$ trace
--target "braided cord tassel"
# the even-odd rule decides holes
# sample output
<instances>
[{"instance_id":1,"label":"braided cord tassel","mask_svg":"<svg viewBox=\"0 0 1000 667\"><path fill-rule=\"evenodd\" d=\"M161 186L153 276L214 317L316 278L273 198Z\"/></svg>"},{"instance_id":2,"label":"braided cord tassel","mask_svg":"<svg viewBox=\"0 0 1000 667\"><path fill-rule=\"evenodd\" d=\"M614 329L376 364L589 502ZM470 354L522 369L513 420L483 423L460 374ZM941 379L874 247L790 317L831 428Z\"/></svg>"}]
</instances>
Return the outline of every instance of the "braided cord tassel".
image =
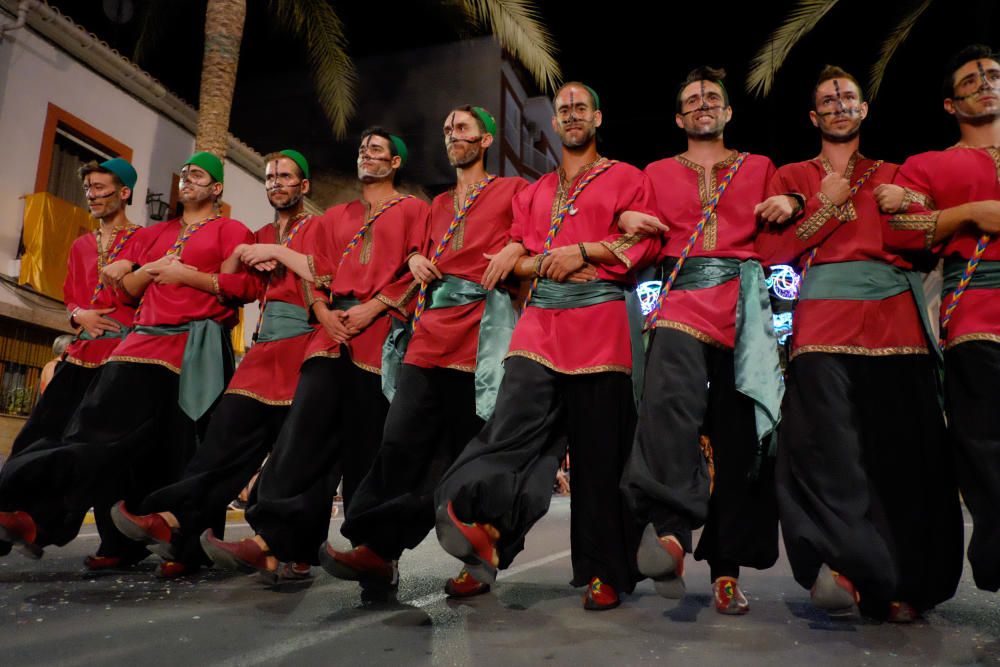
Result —
<instances>
[{"instance_id":1,"label":"braided cord tassel","mask_svg":"<svg viewBox=\"0 0 1000 667\"><path fill-rule=\"evenodd\" d=\"M487 185L496 179L496 175L488 175L485 179L472 185L464 203L460 211L456 213L448 228L437 245L435 252L431 259L431 263L436 265L450 242L461 222L465 220L470 209ZM418 323L426 307L428 283L421 282L417 299L417 303L413 321L414 329Z\"/></svg>"},{"instance_id":2,"label":"braided cord tassel","mask_svg":"<svg viewBox=\"0 0 1000 667\"><path fill-rule=\"evenodd\" d=\"M659 313L663 306L670 291L686 260L702 232L705 225L711 218L723 194L748 155L748 153L740 153L734 163L717 186L715 193L703 208L701 218L695 227L666 281L661 287L656 306L651 312L647 321L647 328L652 328L656 326Z\"/></svg>"},{"instance_id":3,"label":"braided cord tassel","mask_svg":"<svg viewBox=\"0 0 1000 667\"><path fill-rule=\"evenodd\" d=\"M870 168L866 170L854 185L850 188L850 197L854 196L864 184L884 162L883 160L877 160ZM815 258L819 248L819 246L812 248L802 268L799 279L804 281L805 277Z\"/></svg>"},{"instance_id":4,"label":"braided cord tassel","mask_svg":"<svg viewBox=\"0 0 1000 667\"><path fill-rule=\"evenodd\" d=\"M978 267L980 261L992 237L988 234L984 234L979 238L976 247L965 268L957 286L950 296L950 300L941 321L939 345L942 350L946 347L947 328L961 298L967 289Z\"/></svg>"},{"instance_id":5,"label":"braided cord tassel","mask_svg":"<svg viewBox=\"0 0 1000 667\"><path fill-rule=\"evenodd\" d=\"M121 235L109 254L107 258L106 264L113 263L121 252L128 241L140 227L137 225L129 225ZM98 270L98 281L94 288L90 298L90 304L94 305L105 286L102 281L101 270L105 267L99 263Z\"/></svg>"},{"instance_id":6,"label":"braided cord tassel","mask_svg":"<svg viewBox=\"0 0 1000 667\"><path fill-rule=\"evenodd\" d=\"M571 195L552 219L543 247L542 256L547 255L550 251L554 240L568 212L572 209L575 202L585 188L594 180L618 161L612 160L606 160L593 168L588 174L577 186ZM525 309L537 287L539 277L535 275L524 303Z\"/></svg>"}]
</instances>

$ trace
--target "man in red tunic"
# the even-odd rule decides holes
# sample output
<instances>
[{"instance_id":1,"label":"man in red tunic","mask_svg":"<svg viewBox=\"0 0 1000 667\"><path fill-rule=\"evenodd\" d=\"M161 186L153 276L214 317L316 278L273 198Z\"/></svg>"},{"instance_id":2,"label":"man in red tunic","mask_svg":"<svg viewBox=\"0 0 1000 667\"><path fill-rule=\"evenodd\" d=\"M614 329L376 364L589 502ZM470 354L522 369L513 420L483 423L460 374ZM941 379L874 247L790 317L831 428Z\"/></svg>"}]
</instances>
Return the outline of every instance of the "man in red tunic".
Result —
<instances>
[{"instance_id":1,"label":"man in red tunic","mask_svg":"<svg viewBox=\"0 0 1000 667\"><path fill-rule=\"evenodd\" d=\"M242 223L216 214L217 201L222 192L223 167L217 156L198 152L183 165L179 187L185 213L180 218L140 230L125 249L124 259L104 267L105 275L120 279L123 289L138 300L134 328L114 350L60 438L43 438L27 448L0 471L0 532L0 541L11 542L36 559L46 544L64 545L76 536L87 508L115 500L107 495L120 492L116 480L134 473L151 475L145 493L177 479L195 447L197 430L204 425L207 412L221 393L233 368L228 329L237 322L237 305L255 297L257 280L245 273L220 277L222 265L239 244L249 242L253 236Z\"/></svg>"},{"instance_id":2,"label":"man in red tunic","mask_svg":"<svg viewBox=\"0 0 1000 667\"><path fill-rule=\"evenodd\" d=\"M396 562L404 550L416 547L434 526L433 491L445 471L491 415L503 369L502 364L516 316L509 296L503 291L488 291L482 286L489 259L506 245L512 219L512 198L528 185L522 178L498 178L485 172L485 157L496 132L495 120L481 107L463 106L450 111L442 128L449 161L456 170L457 186L432 201L428 234L420 250L408 259L410 272L382 293L401 303L403 316L418 313L387 419L381 448L372 469L358 488L341 531L357 547L343 553L326 544L320 555L321 563L332 575L369 585L393 586L397 580ZM490 590L465 571L445 586L450 595L464 597Z\"/></svg>"},{"instance_id":3,"label":"man in red tunic","mask_svg":"<svg viewBox=\"0 0 1000 667\"><path fill-rule=\"evenodd\" d=\"M574 81L563 86L555 95L553 125L563 142L562 165L514 197L510 243L491 260L483 279L487 288L511 273L533 282L526 307L513 332L494 415L445 474L436 492L438 538L445 550L467 563L467 571L482 584L492 584L498 568L506 568L522 548L526 532L548 510L555 474L569 444L574 467L571 537L574 586L587 586L584 608L599 610L618 606L621 592L631 592L637 579L633 554L639 532L617 486L632 440L635 412L631 373L641 371L640 321L631 330L625 299L634 286L636 270L653 260L660 240L621 234L617 217L627 209L653 214L649 181L634 167L598 156L595 131L603 123L597 95L588 87Z\"/></svg>"},{"instance_id":4,"label":"man in red tunic","mask_svg":"<svg viewBox=\"0 0 1000 667\"><path fill-rule=\"evenodd\" d=\"M720 70L703 66L692 71L678 89L676 123L688 136L686 152L651 164L645 169L655 193L658 217L672 228L659 258L668 277L661 289L648 356L646 378L633 451L622 480L622 488L645 528L638 554L639 572L654 579L658 593L669 598L683 595L683 555L692 551L692 530L705 525L695 557L709 561L716 610L725 614L744 614L750 608L737 583L741 566L768 568L777 559L777 516L768 443L779 415L781 380L764 277L753 243L759 229L753 207L760 202L775 168L767 157L736 152L725 145L722 132L733 115Z\"/></svg>"},{"instance_id":5,"label":"man in red tunic","mask_svg":"<svg viewBox=\"0 0 1000 667\"><path fill-rule=\"evenodd\" d=\"M401 139L378 127L363 132L358 155L358 176L363 186L361 199L333 207L319 221L317 247L309 265L318 287L311 308L322 327L310 337L292 405L269 459L257 481L257 500L245 514L256 535L236 542L222 542L208 529L200 540L207 554L220 566L267 573L275 572L279 562L316 563L320 546L327 537L333 496L342 471L345 512L350 508L355 489L370 468L380 444L388 403L382 391L393 392L392 378L383 375L383 350L392 328L388 309L401 307L401 301L384 292L407 271L407 258L423 249L429 206L411 195L400 195L395 188L395 175L406 159L406 148Z\"/></svg>"},{"instance_id":6,"label":"man in red tunic","mask_svg":"<svg viewBox=\"0 0 1000 667\"><path fill-rule=\"evenodd\" d=\"M140 517L128 511L126 503L120 503L110 511L115 523L126 536L149 545L149 549L169 560L162 569L175 575L193 570L205 559L199 543L200 534L210 527L222 536L227 505L260 466L273 445L291 405L305 349L317 325L309 323L314 277L311 272L309 257L315 245L320 224L305 213L303 197L310 192L309 165L302 153L288 149L267 157L264 182L269 203L276 211L276 220L257 231L254 245L238 245L231 259L266 270L258 296L262 309L253 345L242 360L213 414L204 440L179 481L149 495L139 508ZM309 564L287 564L281 573L292 578L308 574Z\"/></svg>"},{"instance_id":7,"label":"man in red tunic","mask_svg":"<svg viewBox=\"0 0 1000 667\"><path fill-rule=\"evenodd\" d=\"M796 309L776 473L783 539L796 581L811 591L813 604L835 615L853 613L858 596L865 614L905 623L954 594L961 573L962 519L936 382L936 341L926 317L920 272L914 270L913 258L884 250L881 214L873 192L893 179L897 166L859 154L860 127L869 109L856 78L837 67L826 67L817 79L810 118L822 137L819 157L781 167L770 183L769 197L757 209L769 226L758 238L758 248L768 264L801 262L805 275Z\"/></svg>"},{"instance_id":8,"label":"man in red tunic","mask_svg":"<svg viewBox=\"0 0 1000 667\"><path fill-rule=\"evenodd\" d=\"M932 249L944 259L944 285L941 308L941 336L945 349L945 402L949 432L956 455L959 486L974 523L968 555L977 587L991 592L1000 589L1000 438L1000 419L994 405L1000 382L1000 250L994 238L1000 230L1000 116L1000 58L985 45L974 45L962 50L949 65L942 89L945 110L957 119L961 140L948 150L922 153L908 158L897 173L894 186L885 186L880 193L885 210L898 211L889 220L885 239L890 250Z\"/></svg>"},{"instance_id":9,"label":"man in red tunic","mask_svg":"<svg viewBox=\"0 0 1000 667\"><path fill-rule=\"evenodd\" d=\"M103 285L100 271L121 255L139 227L128 220L125 207L130 203L137 176L132 164L121 158L114 158L101 163L91 162L81 167L80 174L91 215L99 221L100 228L75 240L70 250L67 275L63 286L65 302L72 325L80 330L67 349L56 374L12 445L12 456L16 456L35 441L44 438L59 438L106 360L128 332L133 319L134 305L122 299L116 289ZM147 555L120 538L107 515L107 505L95 508L95 518L101 541L95 555L86 556L85 565L90 570L130 566ZM122 486L121 494L127 494L129 488Z\"/></svg>"}]
</instances>

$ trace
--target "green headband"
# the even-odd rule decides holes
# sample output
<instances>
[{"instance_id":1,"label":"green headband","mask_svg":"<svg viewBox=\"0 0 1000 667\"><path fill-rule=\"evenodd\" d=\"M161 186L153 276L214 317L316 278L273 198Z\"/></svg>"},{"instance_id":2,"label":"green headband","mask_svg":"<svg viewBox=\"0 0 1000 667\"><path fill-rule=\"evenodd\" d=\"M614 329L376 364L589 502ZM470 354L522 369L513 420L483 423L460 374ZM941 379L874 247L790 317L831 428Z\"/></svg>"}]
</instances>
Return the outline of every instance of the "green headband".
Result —
<instances>
[{"instance_id":1,"label":"green headband","mask_svg":"<svg viewBox=\"0 0 1000 667\"><path fill-rule=\"evenodd\" d=\"M215 155L206 151L202 151L192 155L182 166L191 165L195 165L205 170L216 181L220 183L224 183L224 171L222 161Z\"/></svg>"},{"instance_id":2,"label":"green headband","mask_svg":"<svg viewBox=\"0 0 1000 667\"><path fill-rule=\"evenodd\" d=\"M402 139L396 135L390 134L389 137L395 148L397 154L401 159L401 167L405 165L408 160L408 150L406 145Z\"/></svg>"},{"instance_id":3,"label":"green headband","mask_svg":"<svg viewBox=\"0 0 1000 667\"><path fill-rule=\"evenodd\" d=\"M492 115L483 108L478 106L473 106L472 110L481 121L485 127L485 131L490 134L496 136L497 132L497 128L495 120Z\"/></svg>"},{"instance_id":4,"label":"green headband","mask_svg":"<svg viewBox=\"0 0 1000 667\"><path fill-rule=\"evenodd\" d=\"M600 99L598 95L595 90L588 85L582 84L592 97L593 102L595 111L600 109Z\"/></svg>"},{"instance_id":5,"label":"green headband","mask_svg":"<svg viewBox=\"0 0 1000 667\"><path fill-rule=\"evenodd\" d=\"M130 190L134 190L137 179L137 174L135 169L129 162L122 158L118 157L100 163L100 167L114 174L124 186L129 188Z\"/></svg>"},{"instance_id":6,"label":"green headband","mask_svg":"<svg viewBox=\"0 0 1000 667\"><path fill-rule=\"evenodd\" d=\"M279 152L279 154L289 158L298 165L302 172L305 179L310 179L310 172L309 165L305 157L298 151L291 149L284 149Z\"/></svg>"}]
</instances>

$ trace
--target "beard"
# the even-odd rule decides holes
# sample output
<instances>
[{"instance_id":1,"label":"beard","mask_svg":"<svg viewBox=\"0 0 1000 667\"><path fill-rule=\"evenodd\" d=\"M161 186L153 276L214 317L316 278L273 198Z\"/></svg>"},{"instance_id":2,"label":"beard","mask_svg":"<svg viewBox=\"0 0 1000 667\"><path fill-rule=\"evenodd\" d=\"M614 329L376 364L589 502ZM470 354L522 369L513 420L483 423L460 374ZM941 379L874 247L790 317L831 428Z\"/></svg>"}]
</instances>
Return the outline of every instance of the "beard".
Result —
<instances>
[{"instance_id":1,"label":"beard","mask_svg":"<svg viewBox=\"0 0 1000 667\"><path fill-rule=\"evenodd\" d=\"M467 142L461 141L466 144L466 149L452 152L451 148L460 142L454 142L449 146L448 155L449 164L454 168L462 168L467 167L475 163L479 160L482 153L481 146L478 142Z\"/></svg>"},{"instance_id":2,"label":"beard","mask_svg":"<svg viewBox=\"0 0 1000 667\"><path fill-rule=\"evenodd\" d=\"M565 128L561 127L558 133L563 146L569 149L578 149L583 148L589 145L595 140L596 134L596 127L591 123L581 122L583 133L579 138L571 138Z\"/></svg>"},{"instance_id":3,"label":"beard","mask_svg":"<svg viewBox=\"0 0 1000 667\"><path fill-rule=\"evenodd\" d=\"M831 143L835 143L842 144L851 142L859 136L862 122L863 120L858 112L855 109L848 117L854 119L854 123L843 131L832 131L826 127L825 122L820 122L818 128L823 139Z\"/></svg>"},{"instance_id":4,"label":"beard","mask_svg":"<svg viewBox=\"0 0 1000 667\"><path fill-rule=\"evenodd\" d=\"M91 215L96 219L101 220L111 217L121 209L122 205L121 199L115 196L104 199L104 210L99 213L94 213L92 209L90 211Z\"/></svg>"},{"instance_id":5,"label":"beard","mask_svg":"<svg viewBox=\"0 0 1000 667\"><path fill-rule=\"evenodd\" d=\"M379 163L380 166L367 169L359 164L357 172L359 180L364 183L372 183L384 180L392 175L392 167L387 163Z\"/></svg>"},{"instance_id":6,"label":"beard","mask_svg":"<svg viewBox=\"0 0 1000 667\"><path fill-rule=\"evenodd\" d=\"M294 208L302 201L303 197L301 191L297 191L295 195L290 195L286 201L282 203L276 203L269 192L268 195L268 201L275 210L280 211L288 210Z\"/></svg>"},{"instance_id":7,"label":"beard","mask_svg":"<svg viewBox=\"0 0 1000 667\"><path fill-rule=\"evenodd\" d=\"M214 197L209 187L201 186L195 186L188 191L182 190L179 193L179 198L181 202L186 204L191 203L199 203Z\"/></svg>"},{"instance_id":8,"label":"beard","mask_svg":"<svg viewBox=\"0 0 1000 667\"><path fill-rule=\"evenodd\" d=\"M968 113L962 110L959 103L955 105L955 115L958 122L969 125L976 126L983 126L988 125L1000 118L1000 108L990 109L985 109L981 111L972 113Z\"/></svg>"},{"instance_id":9,"label":"beard","mask_svg":"<svg viewBox=\"0 0 1000 667\"><path fill-rule=\"evenodd\" d=\"M693 117L690 123L685 122L684 130L687 137L692 140L697 141L710 141L719 139L723 134L726 123L724 117L714 119L713 123L709 126L697 125Z\"/></svg>"}]
</instances>

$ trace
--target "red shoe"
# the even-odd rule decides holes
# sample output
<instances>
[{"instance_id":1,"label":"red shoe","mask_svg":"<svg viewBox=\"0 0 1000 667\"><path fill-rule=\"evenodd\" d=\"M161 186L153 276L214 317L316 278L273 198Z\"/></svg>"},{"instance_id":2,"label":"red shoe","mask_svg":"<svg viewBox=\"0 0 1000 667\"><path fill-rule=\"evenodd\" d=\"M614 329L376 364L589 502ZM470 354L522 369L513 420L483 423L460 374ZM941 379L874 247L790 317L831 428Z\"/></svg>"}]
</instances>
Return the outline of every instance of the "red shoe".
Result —
<instances>
[{"instance_id":1,"label":"red shoe","mask_svg":"<svg viewBox=\"0 0 1000 667\"><path fill-rule=\"evenodd\" d=\"M587 610L594 610L599 611L612 609L620 605L620 599L613 587L608 584L602 582L599 577L594 577L589 584L587 591L583 599L583 607Z\"/></svg>"},{"instance_id":2,"label":"red shoe","mask_svg":"<svg viewBox=\"0 0 1000 667\"><path fill-rule=\"evenodd\" d=\"M370 585L376 585L389 588L398 586L398 570L394 562L384 559L367 546L362 545L345 552L335 550L328 542L324 542L319 552L320 565L330 574L340 579L352 581L357 581Z\"/></svg>"},{"instance_id":3,"label":"red shoe","mask_svg":"<svg viewBox=\"0 0 1000 667\"><path fill-rule=\"evenodd\" d=\"M887 621L891 623L908 624L912 623L921 618L921 614L911 605L905 602L899 601L894 601L890 603Z\"/></svg>"},{"instance_id":4,"label":"red shoe","mask_svg":"<svg viewBox=\"0 0 1000 667\"><path fill-rule=\"evenodd\" d=\"M222 541L215 537L212 529L207 529L201 536L200 541L203 551L218 567L252 573L256 572L272 576L276 575L276 569L268 568L268 558L273 556L272 552L261 548L259 544L251 538L245 538L235 542Z\"/></svg>"},{"instance_id":5,"label":"red shoe","mask_svg":"<svg viewBox=\"0 0 1000 667\"><path fill-rule=\"evenodd\" d=\"M671 599L679 599L684 596L685 586L683 578L684 564L684 550L676 540L667 535L658 536L652 524L647 524L642 536L637 554L637 563L640 573L652 579L657 592L663 597Z\"/></svg>"},{"instance_id":6,"label":"red shoe","mask_svg":"<svg viewBox=\"0 0 1000 667\"><path fill-rule=\"evenodd\" d=\"M157 567L154 573L157 578L164 579L173 579L192 574L198 571L199 566L195 565L188 565L178 561L167 560L161 562Z\"/></svg>"},{"instance_id":7,"label":"red shoe","mask_svg":"<svg viewBox=\"0 0 1000 667\"><path fill-rule=\"evenodd\" d=\"M445 551L466 563L468 571L480 582L487 584L495 583L499 559L495 545L499 538L499 531L489 524L465 523L455 515L452 503L449 501L444 511L439 510L436 525L437 538Z\"/></svg>"},{"instance_id":8,"label":"red shoe","mask_svg":"<svg viewBox=\"0 0 1000 667\"><path fill-rule=\"evenodd\" d=\"M491 586L476 580L464 567L458 577L448 579L445 585L445 591L449 598L467 598L487 593L491 591Z\"/></svg>"},{"instance_id":9,"label":"red shoe","mask_svg":"<svg viewBox=\"0 0 1000 667\"><path fill-rule=\"evenodd\" d=\"M278 579L286 581L299 581L311 578L311 565L308 563L290 562L286 562L279 568Z\"/></svg>"},{"instance_id":10,"label":"red shoe","mask_svg":"<svg viewBox=\"0 0 1000 667\"><path fill-rule=\"evenodd\" d=\"M717 578L713 585L716 612L727 615L742 615L747 613L750 609L748 601L739 586L736 578L726 576Z\"/></svg>"},{"instance_id":11,"label":"red shoe","mask_svg":"<svg viewBox=\"0 0 1000 667\"><path fill-rule=\"evenodd\" d=\"M843 575L830 569L825 563L820 569L818 576L811 590L811 601L814 606L827 612L832 617L849 617L857 614L857 606L860 601L860 595L851 581Z\"/></svg>"},{"instance_id":12,"label":"red shoe","mask_svg":"<svg viewBox=\"0 0 1000 667\"><path fill-rule=\"evenodd\" d=\"M37 538L37 530L35 522L30 515L22 511L0 512L0 542L5 542L17 547L28 557L36 560L41 558L43 554L43 549L34 543Z\"/></svg>"},{"instance_id":13,"label":"red shoe","mask_svg":"<svg viewBox=\"0 0 1000 667\"><path fill-rule=\"evenodd\" d=\"M179 555L173 547L171 541L175 532L161 515L157 514L137 515L128 512L123 501L119 501L110 510L111 519L117 529L128 538L147 545L149 551L159 556L165 560L176 560Z\"/></svg>"}]
</instances>

